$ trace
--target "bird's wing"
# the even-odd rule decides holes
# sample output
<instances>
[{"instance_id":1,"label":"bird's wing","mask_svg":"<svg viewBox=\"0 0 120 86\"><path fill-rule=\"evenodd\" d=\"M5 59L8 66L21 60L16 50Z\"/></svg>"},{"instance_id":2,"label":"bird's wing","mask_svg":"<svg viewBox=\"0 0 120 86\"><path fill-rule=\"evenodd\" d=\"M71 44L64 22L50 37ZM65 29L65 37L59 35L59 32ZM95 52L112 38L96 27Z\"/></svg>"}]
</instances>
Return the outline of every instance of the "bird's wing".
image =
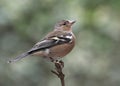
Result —
<instances>
[{"instance_id":1,"label":"bird's wing","mask_svg":"<svg viewBox=\"0 0 120 86\"><path fill-rule=\"evenodd\" d=\"M38 51L47 49L52 47L58 45L66 43L69 43L70 42L72 38L72 34L70 33L68 33L66 34L54 36L49 36L49 37L44 39L33 46L34 47L27 52L30 54L31 54Z\"/></svg>"}]
</instances>

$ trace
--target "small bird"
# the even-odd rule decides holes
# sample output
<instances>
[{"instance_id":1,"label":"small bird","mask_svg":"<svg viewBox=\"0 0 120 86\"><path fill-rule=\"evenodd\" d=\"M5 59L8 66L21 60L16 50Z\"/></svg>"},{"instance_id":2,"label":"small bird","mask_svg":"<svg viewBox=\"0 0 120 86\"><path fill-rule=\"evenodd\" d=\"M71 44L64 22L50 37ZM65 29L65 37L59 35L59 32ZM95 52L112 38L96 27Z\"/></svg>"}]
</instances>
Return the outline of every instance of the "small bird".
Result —
<instances>
[{"instance_id":1,"label":"small bird","mask_svg":"<svg viewBox=\"0 0 120 86\"><path fill-rule=\"evenodd\" d=\"M56 24L53 31L49 33L39 42L34 45L31 49L24 53L11 60L8 61L9 63L18 61L22 59L23 58L24 58L29 55L33 55L43 57L47 59L48 59L53 62L63 57L69 53L73 48L75 44L75 37L72 31L72 27L71 29L72 25L77 21L64 20L62 20L57 23Z\"/></svg>"}]
</instances>

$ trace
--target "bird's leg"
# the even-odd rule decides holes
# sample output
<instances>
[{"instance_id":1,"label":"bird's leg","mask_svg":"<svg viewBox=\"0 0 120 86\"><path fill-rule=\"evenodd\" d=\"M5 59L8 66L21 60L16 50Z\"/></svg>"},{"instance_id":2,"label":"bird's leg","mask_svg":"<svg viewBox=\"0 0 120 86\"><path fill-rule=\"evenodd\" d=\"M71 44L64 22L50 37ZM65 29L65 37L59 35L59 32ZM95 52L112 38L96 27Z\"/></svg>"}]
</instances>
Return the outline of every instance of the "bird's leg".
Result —
<instances>
[{"instance_id":1,"label":"bird's leg","mask_svg":"<svg viewBox=\"0 0 120 86\"><path fill-rule=\"evenodd\" d=\"M50 61L54 63L54 64L59 63L63 69L64 66L64 62L60 59L61 60L55 60L51 57L49 57Z\"/></svg>"},{"instance_id":2,"label":"bird's leg","mask_svg":"<svg viewBox=\"0 0 120 86\"><path fill-rule=\"evenodd\" d=\"M60 63L62 68L64 67L64 63L61 59L59 62Z\"/></svg>"},{"instance_id":3,"label":"bird's leg","mask_svg":"<svg viewBox=\"0 0 120 86\"><path fill-rule=\"evenodd\" d=\"M50 61L54 63L55 60L51 57L49 57Z\"/></svg>"}]
</instances>

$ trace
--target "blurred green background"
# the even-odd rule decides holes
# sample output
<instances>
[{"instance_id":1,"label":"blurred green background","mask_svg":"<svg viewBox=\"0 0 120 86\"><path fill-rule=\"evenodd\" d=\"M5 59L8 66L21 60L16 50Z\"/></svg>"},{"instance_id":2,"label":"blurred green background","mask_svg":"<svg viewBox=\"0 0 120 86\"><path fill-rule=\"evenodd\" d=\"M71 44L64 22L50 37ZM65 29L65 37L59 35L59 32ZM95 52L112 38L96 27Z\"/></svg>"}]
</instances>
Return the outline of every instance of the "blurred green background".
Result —
<instances>
[{"instance_id":1,"label":"blurred green background","mask_svg":"<svg viewBox=\"0 0 120 86\"><path fill-rule=\"evenodd\" d=\"M64 72L66 76L65 78L66 86L120 86L120 0L0 0L0 86L61 86L58 78L49 71L54 68L54 65L39 57L35 57L31 56L20 61L15 63L9 64L6 62L11 58L13 58L27 50L28 50L37 42L50 31L53 30L54 25L56 22L64 19L75 20L77 21L73 27L73 31L76 36L76 45L72 52L64 58L65 65Z\"/></svg>"}]
</instances>

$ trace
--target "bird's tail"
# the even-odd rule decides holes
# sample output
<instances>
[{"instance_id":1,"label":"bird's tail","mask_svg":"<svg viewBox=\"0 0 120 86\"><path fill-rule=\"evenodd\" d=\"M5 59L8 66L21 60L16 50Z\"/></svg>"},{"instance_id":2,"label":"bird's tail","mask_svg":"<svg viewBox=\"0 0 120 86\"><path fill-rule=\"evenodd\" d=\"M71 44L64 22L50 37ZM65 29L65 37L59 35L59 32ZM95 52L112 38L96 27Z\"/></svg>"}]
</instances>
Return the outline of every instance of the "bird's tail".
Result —
<instances>
[{"instance_id":1,"label":"bird's tail","mask_svg":"<svg viewBox=\"0 0 120 86\"><path fill-rule=\"evenodd\" d=\"M26 52L22 54L13 59L9 60L8 63L16 62L17 61L22 60L20 59L27 57L25 56L31 55L27 52Z\"/></svg>"}]
</instances>

